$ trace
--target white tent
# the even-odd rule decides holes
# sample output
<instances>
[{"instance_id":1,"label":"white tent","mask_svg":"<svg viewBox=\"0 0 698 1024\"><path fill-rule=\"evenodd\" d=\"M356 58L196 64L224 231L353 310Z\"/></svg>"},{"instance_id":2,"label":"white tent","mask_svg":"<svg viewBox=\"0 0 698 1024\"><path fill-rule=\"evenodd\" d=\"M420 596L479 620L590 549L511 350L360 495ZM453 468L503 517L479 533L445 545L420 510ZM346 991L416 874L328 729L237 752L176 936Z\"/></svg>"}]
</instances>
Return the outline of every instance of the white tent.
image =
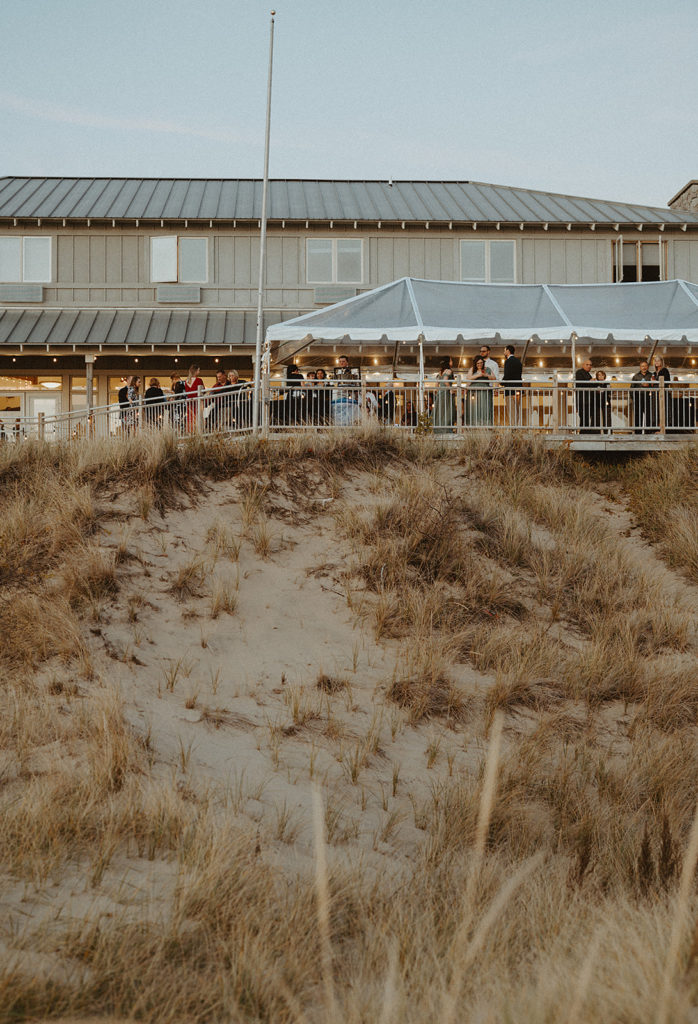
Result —
<instances>
[{"instance_id":1,"label":"white tent","mask_svg":"<svg viewBox=\"0 0 698 1024\"><path fill-rule=\"evenodd\" d=\"M549 285L477 284L404 278L332 306L269 327L265 339L278 360L288 360L310 344L333 343L419 343L421 355L422 344L461 344L485 341L525 343L537 339L544 341L602 341L610 345L637 346L647 342L688 346L698 343L698 285L680 280L622 284Z\"/></svg>"}]
</instances>

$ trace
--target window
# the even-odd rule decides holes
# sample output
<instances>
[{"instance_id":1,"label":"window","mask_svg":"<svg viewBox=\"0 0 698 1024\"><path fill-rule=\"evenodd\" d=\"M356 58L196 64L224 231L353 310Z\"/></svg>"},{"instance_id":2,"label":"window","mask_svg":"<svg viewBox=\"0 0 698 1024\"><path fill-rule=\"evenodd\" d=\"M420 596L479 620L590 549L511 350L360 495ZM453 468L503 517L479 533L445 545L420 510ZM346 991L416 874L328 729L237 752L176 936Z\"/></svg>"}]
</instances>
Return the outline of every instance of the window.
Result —
<instances>
[{"instance_id":1,"label":"window","mask_svg":"<svg viewBox=\"0 0 698 1024\"><path fill-rule=\"evenodd\" d=\"M513 240L462 240L460 244L461 268L461 280L468 282L493 283L513 283L515 279L515 244Z\"/></svg>"},{"instance_id":2,"label":"window","mask_svg":"<svg viewBox=\"0 0 698 1024\"><path fill-rule=\"evenodd\" d=\"M363 279L363 240L340 238L336 239L307 239L307 257L306 276L308 283L326 284L331 283L361 283Z\"/></svg>"},{"instance_id":3,"label":"window","mask_svg":"<svg viewBox=\"0 0 698 1024\"><path fill-rule=\"evenodd\" d=\"M39 283L51 281L51 238L43 236L6 236L0 238L0 283Z\"/></svg>"},{"instance_id":4,"label":"window","mask_svg":"<svg viewBox=\"0 0 698 1024\"><path fill-rule=\"evenodd\" d=\"M203 283L208 281L208 239L204 237L176 236L157 236L151 238L151 281L163 283Z\"/></svg>"},{"instance_id":5,"label":"window","mask_svg":"<svg viewBox=\"0 0 698 1024\"><path fill-rule=\"evenodd\" d=\"M662 259L661 242L627 241L619 238L613 241L613 282L659 281L666 277L666 267L662 273Z\"/></svg>"}]
</instances>

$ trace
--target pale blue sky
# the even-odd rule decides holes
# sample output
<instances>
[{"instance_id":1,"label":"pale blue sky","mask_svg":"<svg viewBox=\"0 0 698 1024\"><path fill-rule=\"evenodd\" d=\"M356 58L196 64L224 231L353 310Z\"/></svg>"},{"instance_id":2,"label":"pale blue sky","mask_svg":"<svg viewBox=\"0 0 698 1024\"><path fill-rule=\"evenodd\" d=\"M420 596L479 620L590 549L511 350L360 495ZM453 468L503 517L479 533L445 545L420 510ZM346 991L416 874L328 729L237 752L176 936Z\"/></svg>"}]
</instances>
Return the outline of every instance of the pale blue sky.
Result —
<instances>
[{"instance_id":1,"label":"pale blue sky","mask_svg":"<svg viewBox=\"0 0 698 1024\"><path fill-rule=\"evenodd\" d=\"M587 1L571 6L549 0L438 0L430 5L414 0L358 0L342 5L310 0L281 0L276 11L271 177L468 179L662 206L687 180L698 177L698 6L694 0ZM261 177L270 3L250 0L0 0L0 174L202 177Z\"/></svg>"}]
</instances>

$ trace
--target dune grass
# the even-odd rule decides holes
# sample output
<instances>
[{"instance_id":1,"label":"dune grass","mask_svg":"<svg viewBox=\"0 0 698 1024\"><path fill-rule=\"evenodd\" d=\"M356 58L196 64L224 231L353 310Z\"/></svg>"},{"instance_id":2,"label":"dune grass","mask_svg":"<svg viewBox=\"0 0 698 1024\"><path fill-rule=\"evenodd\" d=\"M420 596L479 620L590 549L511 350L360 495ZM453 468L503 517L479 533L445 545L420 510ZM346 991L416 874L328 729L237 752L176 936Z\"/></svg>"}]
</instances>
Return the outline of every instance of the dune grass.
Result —
<instances>
[{"instance_id":1,"label":"dune grass","mask_svg":"<svg viewBox=\"0 0 698 1024\"><path fill-rule=\"evenodd\" d=\"M694 612L622 545L595 495L611 481L665 561L692 575L690 559L676 561L676 539L694 540L691 462L681 451L661 458L661 472L643 474L641 466L600 469L522 438L474 437L455 453L430 438L398 439L371 431L343 437L298 437L273 445L201 440L180 447L165 435L99 444L5 446L0 452L0 871L38 895L76 871L95 901L82 917L27 919L19 934L0 934L9 951L0 955L0 1022L93 1015L158 1022L445 1021L692 1021L698 997L695 871L698 760ZM281 803L266 831L239 824L237 798L184 784L185 753L176 772L131 724L120 694L90 669L89 636L105 604L119 601L133 553L99 547L101 531L142 512L144 488L160 514L189 496L203 501L210 483L239 475L243 521L250 530L272 517L279 486L304 522L317 515L317 496L330 497L336 527L352 548L343 570L358 622L394 652L394 668L384 681L385 718L396 713L392 733L427 740L427 760L439 757L440 732L477 754L423 793L410 793L417 841L401 850L401 810L388 799L372 845L390 851L381 859L330 855L356 834L341 802L319 781L312 824L312 863L289 872L268 856L268 832L293 845L301 827ZM343 701L351 725L352 695L345 673L321 671L285 694L287 728L340 745L347 789L361 790L373 764L383 758L381 715L345 739L330 702ZM130 859L172 872L173 884L161 904L100 912L99 898ZM208 593L210 616L236 612L240 594L222 577ZM238 562L241 542L220 522L205 542L230 564ZM177 577L177 599L196 598L207 578L193 561ZM392 768L392 796L409 785L411 765ZM373 479L373 500L357 502L353 480ZM465 670L482 674L478 685L461 682ZM269 724L277 740L286 726Z\"/></svg>"}]
</instances>

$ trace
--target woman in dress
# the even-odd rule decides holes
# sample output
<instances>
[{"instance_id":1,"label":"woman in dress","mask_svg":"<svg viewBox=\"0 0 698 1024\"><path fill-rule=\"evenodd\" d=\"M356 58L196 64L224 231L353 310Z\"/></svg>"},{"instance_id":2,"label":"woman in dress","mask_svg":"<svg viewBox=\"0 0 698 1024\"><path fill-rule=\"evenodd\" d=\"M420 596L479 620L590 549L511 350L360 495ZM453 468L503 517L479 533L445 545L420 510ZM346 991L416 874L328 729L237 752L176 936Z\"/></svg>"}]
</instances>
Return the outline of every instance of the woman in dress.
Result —
<instances>
[{"instance_id":1,"label":"woman in dress","mask_svg":"<svg viewBox=\"0 0 698 1024\"><path fill-rule=\"evenodd\" d=\"M477 356L467 374L467 388L470 393L466 395L466 423L472 426L491 426L493 422L493 398L492 383L494 376L487 368L485 360L482 356Z\"/></svg>"},{"instance_id":2,"label":"woman in dress","mask_svg":"<svg viewBox=\"0 0 698 1024\"><path fill-rule=\"evenodd\" d=\"M438 434L451 433L456 420L456 403L453 388L454 375L450 365L450 361L444 361L437 379L439 380L438 388L434 402L433 415L434 432Z\"/></svg>"},{"instance_id":3,"label":"woman in dress","mask_svg":"<svg viewBox=\"0 0 698 1024\"><path fill-rule=\"evenodd\" d=\"M591 406L592 415L591 420L591 426L598 432L605 433L609 431L611 424L611 397L605 371L601 369L596 371L593 399Z\"/></svg>"},{"instance_id":4,"label":"woman in dress","mask_svg":"<svg viewBox=\"0 0 698 1024\"><path fill-rule=\"evenodd\" d=\"M184 421L186 394L186 390L185 385L180 376L177 372L173 372L170 376L171 382L171 397L169 401L170 420L173 430L177 433L181 433L184 426Z\"/></svg>"},{"instance_id":5,"label":"woman in dress","mask_svg":"<svg viewBox=\"0 0 698 1024\"><path fill-rule=\"evenodd\" d=\"M316 372L316 385L317 389L313 395L314 407L316 411L316 422L320 425L326 424L329 419L329 412L330 408L329 399L329 387L327 383L327 374L323 368L319 368Z\"/></svg>"},{"instance_id":6,"label":"woman in dress","mask_svg":"<svg viewBox=\"0 0 698 1024\"><path fill-rule=\"evenodd\" d=\"M188 376L185 381L185 387L187 411L187 428L189 432L195 431L197 418L197 403L198 389L205 386L203 381L200 376L200 368L197 364L192 364L189 369Z\"/></svg>"},{"instance_id":7,"label":"woman in dress","mask_svg":"<svg viewBox=\"0 0 698 1024\"><path fill-rule=\"evenodd\" d=\"M132 376L130 382L127 387L127 393L128 407L126 411L126 415L127 433L131 433L138 427L139 409L139 389L141 380L139 376Z\"/></svg>"}]
</instances>

